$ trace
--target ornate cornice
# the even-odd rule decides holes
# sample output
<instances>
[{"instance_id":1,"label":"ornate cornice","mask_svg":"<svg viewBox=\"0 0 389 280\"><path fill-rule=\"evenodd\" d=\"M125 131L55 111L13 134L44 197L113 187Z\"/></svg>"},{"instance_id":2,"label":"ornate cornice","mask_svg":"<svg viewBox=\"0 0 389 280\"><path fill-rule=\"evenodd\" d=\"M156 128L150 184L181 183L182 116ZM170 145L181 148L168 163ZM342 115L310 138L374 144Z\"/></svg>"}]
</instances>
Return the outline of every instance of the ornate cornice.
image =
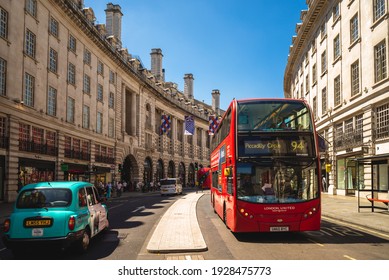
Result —
<instances>
[{"instance_id":1,"label":"ornate cornice","mask_svg":"<svg viewBox=\"0 0 389 280\"><path fill-rule=\"evenodd\" d=\"M302 55L303 48L306 44L310 44L307 41L311 32L315 32L317 24L320 19L320 13L325 5L330 1L327 0L315 0L311 2L308 12L304 11L304 16L302 17L304 20L300 25L298 29L298 33L294 36L293 40L293 44L290 49L288 60L284 74L284 93L285 97L291 97L290 89L290 85L293 72L296 66L298 60Z\"/></svg>"}]
</instances>

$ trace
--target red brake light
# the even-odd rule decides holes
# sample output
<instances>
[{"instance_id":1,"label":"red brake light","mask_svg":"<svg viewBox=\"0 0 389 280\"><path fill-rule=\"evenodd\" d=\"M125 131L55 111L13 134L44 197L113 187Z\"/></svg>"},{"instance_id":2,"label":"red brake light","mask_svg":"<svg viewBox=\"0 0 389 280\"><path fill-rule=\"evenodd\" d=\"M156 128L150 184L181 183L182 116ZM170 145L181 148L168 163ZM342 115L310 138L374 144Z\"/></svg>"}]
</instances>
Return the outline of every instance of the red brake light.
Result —
<instances>
[{"instance_id":1,"label":"red brake light","mask_svg":"<svg viewBox=\"0 0 389 280\"><path fill-rule=\"evenodd\" d=\"M72 215L69 219L68 223L68 227L70 230L74 230L75 226L75 217L73 216Z\"/></svg>"},{"instance_id":2,"label":"red brake light","mask_svg":"<svg viewBox=\"0 0 389 280\"><path fill-rule=\"evenodd\" d=\"M10 219L6 219L4 222L3 226L3 230L4 232L8 232L10 228Z\"/></svg>"}]
</instances>

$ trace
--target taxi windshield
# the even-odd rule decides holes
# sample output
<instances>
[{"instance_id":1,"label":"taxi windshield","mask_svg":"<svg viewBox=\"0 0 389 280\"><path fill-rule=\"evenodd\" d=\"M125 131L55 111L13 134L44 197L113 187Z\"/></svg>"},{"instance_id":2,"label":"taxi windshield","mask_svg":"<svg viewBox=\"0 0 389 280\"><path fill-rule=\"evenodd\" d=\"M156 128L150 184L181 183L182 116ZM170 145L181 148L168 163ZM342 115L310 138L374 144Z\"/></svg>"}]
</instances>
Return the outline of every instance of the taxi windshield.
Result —
<instances>
[{"instance_id":1,"label":"taxi windshield","mask_svg":"<svg viewBox=\"0 0 389 280\"><path fill-rule=\"evenodd\" d=\"M64 207L70 205L72 197L70 189L45 188L40 188L38 189L30 189L22 191L19 195L16 204L16 208L36 208L57 207Z\"/></svg>"}]
</instances>

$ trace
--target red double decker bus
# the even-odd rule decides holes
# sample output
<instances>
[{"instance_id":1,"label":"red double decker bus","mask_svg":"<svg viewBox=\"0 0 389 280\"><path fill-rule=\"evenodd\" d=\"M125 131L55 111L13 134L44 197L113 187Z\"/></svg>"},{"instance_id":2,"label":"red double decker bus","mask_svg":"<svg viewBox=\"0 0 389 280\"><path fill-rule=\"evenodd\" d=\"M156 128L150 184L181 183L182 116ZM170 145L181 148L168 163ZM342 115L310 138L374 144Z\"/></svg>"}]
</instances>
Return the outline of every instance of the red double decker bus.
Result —
<instances>
[{"instance_id":1,"label":"red double decker bus","mask_svg":"<svg viewBox=\"0 0 389 280\"><path fill-rule=\"evenodd\" d=\"M321 189L320 162L318 146L318 138L309 106L305 101L294 99L247 99L245 100L233 100L223 117L216 132L211 139L211 171L212 175L211 194L211 202L215 211L225 223L232 232L262 232L307 231L319 230L321 221Z\"/></svg>"}]
</instances>

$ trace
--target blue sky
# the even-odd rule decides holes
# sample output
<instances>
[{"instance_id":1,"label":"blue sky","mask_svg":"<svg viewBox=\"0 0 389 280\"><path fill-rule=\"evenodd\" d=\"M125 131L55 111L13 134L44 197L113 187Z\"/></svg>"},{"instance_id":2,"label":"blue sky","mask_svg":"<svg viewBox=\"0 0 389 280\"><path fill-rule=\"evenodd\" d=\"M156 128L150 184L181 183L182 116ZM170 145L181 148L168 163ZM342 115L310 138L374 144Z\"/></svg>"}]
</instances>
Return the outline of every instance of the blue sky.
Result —
<instances>
[{"instance_id":1,"label":"blue sky","mask_svg":"<svg viewBox=\"0 0 389 280\"><path fill-rule=\"evenodd\" d=\"M161 48L163 55L163 67L165 71L165 80L177 83L180 90L184 90L184 75L190 73L194 75L194 98L212 104L211 92L215 89L220 90L220 107L225 110L233 98L272 97L283 97L283 78L292 37L295 33L295 26L300 21L300 11L307 9L306 0L282 0L278 1L260 0L196 0L192 1L176 0L116 0L111 3L120 5L123 14L122 23L122 45L133 55L138 55L146 68L150 69L150 53L152 48ZM105 11L108 0L84 0L84 6L93 8L98 23L105 23Z\"/></svg>"}]
</instances>

